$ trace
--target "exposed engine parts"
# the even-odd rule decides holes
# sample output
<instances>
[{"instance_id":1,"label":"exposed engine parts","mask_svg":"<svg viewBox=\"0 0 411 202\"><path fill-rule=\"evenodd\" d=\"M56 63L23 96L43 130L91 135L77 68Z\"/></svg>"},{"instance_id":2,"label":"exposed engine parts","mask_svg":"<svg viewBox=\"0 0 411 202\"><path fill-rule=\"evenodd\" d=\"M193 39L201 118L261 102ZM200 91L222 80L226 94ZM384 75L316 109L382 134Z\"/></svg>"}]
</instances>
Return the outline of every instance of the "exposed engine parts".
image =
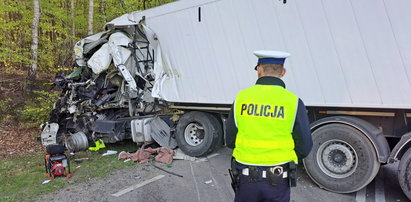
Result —
<instances>
[{"instance_id":1,"label":"exposed engine parts","mask_svg":"<svg viewBox=\"0 0 411 202\"><path fill-rule=\"evenodd\" d=\"M153 134L158 134L167 140L157 140L170 147L176 147L176 143L171 139L170 128L162 119L153 114L165 108L164 102L151 96L154 79L153 71L154 61L153 57L154 53L140 25L135 25L119 30L106 31L88 37L78 42L75 47L76 60L73 72L68 75L61 73L56 76L54 85L61 90L60 96L53 108L50 119L43 127L41 134L42 145L63 144L71 151L78 151L85 150L100 138L109 144L127 139L131 139L140 144L151 143L153 141L149 134L156 130ZM140 121L153 123L147 125L137 125ZM141 117L152 114L149 118ZM159 125L154 126L154 122ZM146 134L142 133L145 129Z\"/></svg>"}]
</instances>

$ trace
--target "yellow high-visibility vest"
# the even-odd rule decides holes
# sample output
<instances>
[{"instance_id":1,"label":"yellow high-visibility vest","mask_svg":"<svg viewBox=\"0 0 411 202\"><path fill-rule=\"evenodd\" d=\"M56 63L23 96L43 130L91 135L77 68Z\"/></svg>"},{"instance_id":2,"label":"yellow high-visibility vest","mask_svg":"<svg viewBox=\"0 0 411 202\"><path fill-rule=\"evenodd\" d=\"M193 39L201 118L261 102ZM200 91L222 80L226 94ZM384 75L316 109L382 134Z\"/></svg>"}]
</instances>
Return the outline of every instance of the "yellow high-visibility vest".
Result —
<instances>
[{"instance_id":1,"label":"yellow high-visibility vest","mask_svg":"<svg viewBox=\"0 0 411 202\"><path fill-rule=\"evenodd\" d=\"M236 98L234 105L235 120L238 130L235 143L235 148L232 154L238 162L250 165L275 165L291 161L298 163L298 158L294 150L294 142L292 136L292 132L298 105L298 97L294 94L281 86L271 85L254 85L253 87L240 91Z\"/></svg>"}]
</instances>

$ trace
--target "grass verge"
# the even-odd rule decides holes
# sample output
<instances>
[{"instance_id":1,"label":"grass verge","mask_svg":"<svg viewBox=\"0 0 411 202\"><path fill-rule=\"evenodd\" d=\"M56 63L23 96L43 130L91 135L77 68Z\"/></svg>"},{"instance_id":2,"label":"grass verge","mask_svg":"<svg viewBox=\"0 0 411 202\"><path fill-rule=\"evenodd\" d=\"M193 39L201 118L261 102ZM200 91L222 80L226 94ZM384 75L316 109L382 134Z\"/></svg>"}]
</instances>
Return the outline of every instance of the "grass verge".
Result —
<instances>
[{"instance_id":1,"label":"grass verge","mask_svg":"<svg viewBox=\"0 0 411 202\"><path fill-rule=\"evenodd\" d=\"M138 148L133 142L123 142L118 144L106 144L106 148L95 152L86 151L77 153L73 156L68 155L70 163L72 177L68 179L64 177L58 177L49 183L43 185L42 182L49 179L49 178L45 176L44 153L35 153L13 158L14 159L0 159L0 201L33 201L40 196L44 194L50 193L67 186L83 182L91 178L100 177L104 177L111 172L131 166L136 165L135 163L131 161L125 163L116 159L118 155L101 156L108 150L123 151L134 151ZM87 158L90 160L84 160L81 162L77 163L73 160L82 158Z\"/></svg>"}]
</instances>

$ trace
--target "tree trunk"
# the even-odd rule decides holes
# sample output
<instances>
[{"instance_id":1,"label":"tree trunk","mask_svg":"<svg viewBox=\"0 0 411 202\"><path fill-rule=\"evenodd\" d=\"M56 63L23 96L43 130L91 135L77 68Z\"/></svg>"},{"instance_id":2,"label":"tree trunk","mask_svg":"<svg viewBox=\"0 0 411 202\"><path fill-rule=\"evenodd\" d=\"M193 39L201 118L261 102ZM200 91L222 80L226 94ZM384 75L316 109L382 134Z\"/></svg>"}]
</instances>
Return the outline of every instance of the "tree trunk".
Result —
<instances>
[{"instance_id":1,"label":"tree trunk","mask_svg":"<svg viewBox=\"0 0 411 202\"><path fill-rule=\"evenodd\" d=\"M75 42L76 44L75 38L76 40L75 31L75 5L74 0L71 0L71 7L70 11L71 15L71 24L72 22L71 29L71 38L70 43L71 49L73 49ZM71 52L72 56L72 60L74 61L75 59L75 55L73 51Z\"/></svg>"},{"instance_id":2,"label":"tree trunk","mask_svg":"<svg viewBox=\"0 0 411 202\"><path fill-rule=\"evenodd\" d=\"M74 0L71 0L71 20L72 24L71 28L71 32L73 39L74 42L75 36L75 5Z\"/></svg>"},{"instance_id":3,"label":"tree trunk","mask_svg":"<svg viewBox=\"0 0 411 202\"><path fill-rule=\"evenodd\" d=\"M107 0L102 0L100 4L100 12L102 13L104 20L105 23L107 23L106 7L107 2L105 1Z\"/></svg>"},{"instance_id":4,"label":"tree trunk","mask_svg":"<svg viewBox=\"0 0 411 202\"><path fill-rule=\"evenodd\" d=\"M89 28L88 33L89 35L93 34L93 12L94 4L94 0L89 0L89 11L88 22Z\"/></svg>"},{"instance_id":5,"label":"tree trunk","mask_svg":"<svg viewBox=\"0 0 411 202\"><path fill-rule=\"evenodd\" d=\"M39 0L33 0L34 6L34 14L32 28L32 35L31 56L31 66L29 69L27 78L26 83L26 90L29 91L33 90L34 81L35 81L37 76L38 62L38 27L40 15L40 9Z\"/></svg>"}]
</instances>

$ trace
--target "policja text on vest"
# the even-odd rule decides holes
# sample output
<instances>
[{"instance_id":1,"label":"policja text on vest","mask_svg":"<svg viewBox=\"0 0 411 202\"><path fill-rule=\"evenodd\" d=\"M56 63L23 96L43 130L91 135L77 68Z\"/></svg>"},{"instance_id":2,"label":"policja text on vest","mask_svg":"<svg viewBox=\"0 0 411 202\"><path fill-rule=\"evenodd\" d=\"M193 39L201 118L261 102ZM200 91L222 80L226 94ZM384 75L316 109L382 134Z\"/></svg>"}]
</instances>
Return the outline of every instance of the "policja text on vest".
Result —
<instances>
[{"instance_id":1,"label":"policja text on vest","mask_svg":"<svg viewBox=\"0 0 411 202\"><path fill-rule=\"evenodd\" d=\"M242 114L246 111L248 115L253 116L261 116L268 117L279 118L284 119L284 106L280 106L264 105L263 104L259 106L258 104L242 104L241 107L241 111L240 115L244 115Z\"/></svg>"}]
</instances>

